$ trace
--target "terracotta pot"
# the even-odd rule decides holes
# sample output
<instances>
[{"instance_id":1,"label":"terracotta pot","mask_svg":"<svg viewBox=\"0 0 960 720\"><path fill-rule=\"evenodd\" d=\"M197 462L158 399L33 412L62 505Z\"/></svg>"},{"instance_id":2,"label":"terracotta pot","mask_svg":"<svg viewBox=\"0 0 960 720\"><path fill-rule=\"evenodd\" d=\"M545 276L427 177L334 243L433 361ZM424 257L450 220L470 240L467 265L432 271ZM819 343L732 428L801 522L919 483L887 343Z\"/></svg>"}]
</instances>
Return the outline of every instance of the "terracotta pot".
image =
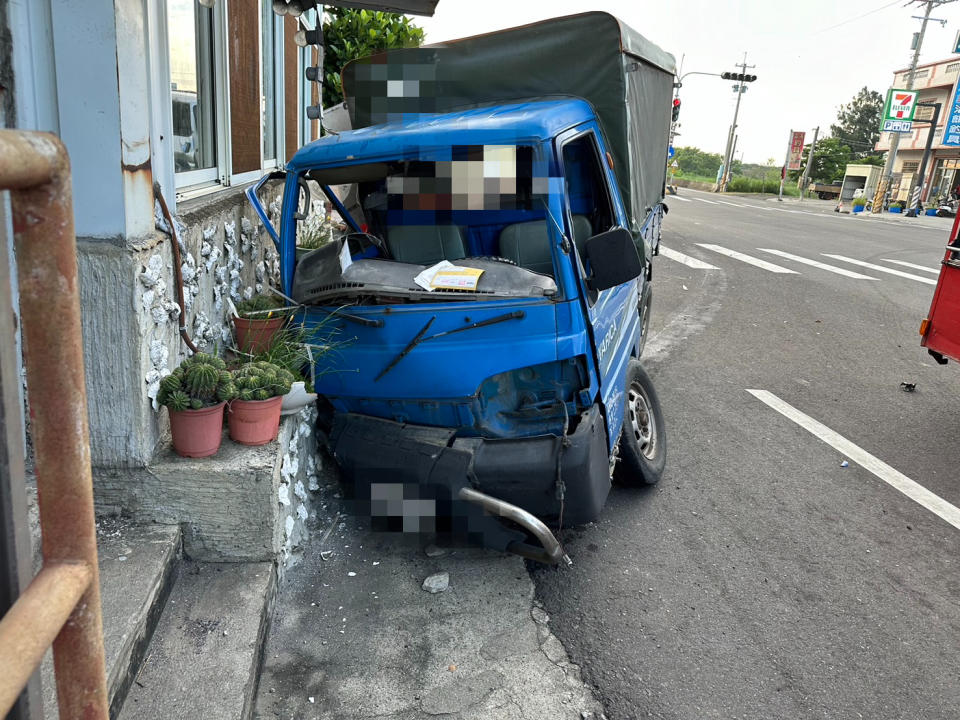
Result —
<instances>
[{"instance_id":1,"label":"terracotta pot","mask_svg":"<svg viewBox=\"0 0 960 720\"><path fill-rule=\"evenodd\" d=\"M212 456L218 451L221 442L223 423L223 409L226 403L220 403L216 405L198 410L169 411L174 452L181 456L198 458Z\"/></svg>"},{"instance_id":2,"label":"terracotta pot","mask_svg":"<svg viewBox=\"0 0 960 720\"><path fill-rule=\"evenodd\" d=\"M252 354L256 354L266 351L270 346L274 336L287 320L287 316L283 315L277 317L262 319L233 318L236 339L239 350Z\"/></svg>"},{"instance_id":3,"label":"terracotta pot","mask_svg":"<svg viewBox=\"0 0 960 720\"><path fill-rule=\"evenodd\" d=\"M262 401L249 401L235 400L231 402L228 414L229 434L232 440L241 444L253 446L263 445L270 442L276 438L278 433L282 400L282 395Z\"/></svg>"}]
</instances>

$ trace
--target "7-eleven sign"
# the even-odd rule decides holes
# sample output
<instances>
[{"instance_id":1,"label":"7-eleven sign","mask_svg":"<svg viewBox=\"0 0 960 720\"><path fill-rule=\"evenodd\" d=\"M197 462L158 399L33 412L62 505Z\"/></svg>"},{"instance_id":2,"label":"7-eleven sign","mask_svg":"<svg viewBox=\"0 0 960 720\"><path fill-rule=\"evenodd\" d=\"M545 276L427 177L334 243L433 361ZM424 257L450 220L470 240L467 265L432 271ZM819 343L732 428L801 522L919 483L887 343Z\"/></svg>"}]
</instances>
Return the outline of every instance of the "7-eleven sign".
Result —
<instances>
[{"instance_id":1,"label":"7-eleven sign","mask_svg":"<svg viewBox=\"0 0 960 720\"><path fill-rule=\"evenodd\" d=\"M912 121L914 116L918 96L918 92L914 90L890 89L888 93L884 110L883 121L891 120L908 121Z\"/></svg>"}]
</instances>

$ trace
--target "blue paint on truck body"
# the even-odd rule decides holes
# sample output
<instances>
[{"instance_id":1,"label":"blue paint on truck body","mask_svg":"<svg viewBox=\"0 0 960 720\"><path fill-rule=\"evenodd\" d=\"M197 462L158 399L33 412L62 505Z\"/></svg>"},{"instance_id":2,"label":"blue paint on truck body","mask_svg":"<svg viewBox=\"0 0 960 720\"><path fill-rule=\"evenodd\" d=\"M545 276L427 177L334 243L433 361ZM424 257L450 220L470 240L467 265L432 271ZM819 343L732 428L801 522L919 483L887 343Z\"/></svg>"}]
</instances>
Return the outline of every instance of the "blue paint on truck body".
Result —
<instances>
[{"instance_id":1,"label":"blue paint on truck body","mask_svg":"<svg viewBox=\"0 0 960 720\"><path fill-rule=\"evenodd\" d=\"M578 482L572 475L591 475L581 513L568 509L571 520L592 520L606 496L613 453L623 424L627 364L640 352L642 325L638 309L659 239L663 206L651 207L634 239L645 270L639 277L600 292L591 291L583 237L611 229L597 224L631 227L594 109L582 99L564 98L495 105L436 115L412 115L390 123L327 136L302 148L287 165L279 243L282 291L294 297L298 268L296 212L304 179L318 178L335 207L342 199L321 179L339 177L340 168L358 168L358 188L367 192L365 213L386 224L381 235L387 239L398 227L427 228L435 224L458 228L464 245L462 263L506 254L506 233L521 233L535 226L546 234L535 279L550 286L540 294L527 291L431 295L412 286L386 292L303 305L298 316L306 325L336 331L337 348L318 361L316 389L338 416L389 421L399 437L411 428L446 432L446 447L477 449L480 442L497 448L503 458L516 450L530 466L517 471L516 487L535 469L553 477L561 471L558 457L578 442L585 448L579 464L564 471L567 484ZM534 200L504 208L457 208L388 207L379 215L370 210L378 193L362 183L380 182L374 171L386 173L389 188L391 168L451 167L463 147L522 157L534 174ZM383 249L362 252L347 245L355 265L389 259ZM555 516L550 489L526 506L543 516ZM537 441L553 451L522 454ZM523 491L512 486L499 494L523 499ZM606 221L598 204L610 203ZM520 267L527 247L519 244ZM593 184L576 178L595 177Z\"/></svg>"}]
</instances>

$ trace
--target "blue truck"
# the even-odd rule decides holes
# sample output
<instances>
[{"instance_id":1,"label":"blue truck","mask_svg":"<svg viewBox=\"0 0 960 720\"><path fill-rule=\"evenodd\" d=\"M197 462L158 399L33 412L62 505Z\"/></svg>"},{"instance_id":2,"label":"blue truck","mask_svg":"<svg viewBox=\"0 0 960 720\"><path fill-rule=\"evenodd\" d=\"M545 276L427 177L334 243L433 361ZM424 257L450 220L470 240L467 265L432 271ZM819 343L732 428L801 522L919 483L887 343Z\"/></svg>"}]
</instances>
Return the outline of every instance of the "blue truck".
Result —
<instances>
[{"instance_id":1,"label":"blue truck","mask_svg":"<svg viewBox=\"0 0 960 720\"><path fill-rule=\"evenodd\" d=\"M440 45L385 53L349 64L342 75L353 130L327 135L301 149L285 167L247 192L280 250L282 292L298 304L304 324L335 329L344 342L321 359L316 381L321 431L341 469L355 507L381 528L411 532L447 532L548 563L568 560L552 529L594 521L606 501L614 475L629 483L656 484L665 469L665 423L656 392L640 361L650 317L652 259L659 247L675 59L610 15L594 11ZM319 191L347 228L341 237L307 253L296 250ZM285 181L280 227L273 229L257 192L271 177Z\"/></svg>"}]
</instances>

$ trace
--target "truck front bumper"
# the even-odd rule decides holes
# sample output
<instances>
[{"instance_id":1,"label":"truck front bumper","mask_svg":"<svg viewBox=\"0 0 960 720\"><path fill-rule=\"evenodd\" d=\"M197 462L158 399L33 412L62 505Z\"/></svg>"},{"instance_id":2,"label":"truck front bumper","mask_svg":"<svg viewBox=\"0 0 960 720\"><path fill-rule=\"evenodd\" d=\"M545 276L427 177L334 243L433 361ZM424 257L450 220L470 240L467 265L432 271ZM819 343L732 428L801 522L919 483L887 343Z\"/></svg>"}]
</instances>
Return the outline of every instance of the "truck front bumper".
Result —
<instances>
[{"instance_id":1,"label":"truck front bumper","mask_svg":"<svg viewBox=\"0 0 960 720\"><path fill-rule=\"evenodd\" d=\"M330 447L347 480L348 496L356 513L370 516L379 528L409 532L448 532L481 540L484 545L505 551L520 535L498 523L493 528L476 505L463 500L459 491L466 486L516 506L548 522L571 526L595 520L602 508L611 487L605 425L597 405L582 414L574 432L564 438L550 435L510 439L457 438L455 429L411 425L353 413L337 414L330 436Z\"/></svg>"}]
</instances>

